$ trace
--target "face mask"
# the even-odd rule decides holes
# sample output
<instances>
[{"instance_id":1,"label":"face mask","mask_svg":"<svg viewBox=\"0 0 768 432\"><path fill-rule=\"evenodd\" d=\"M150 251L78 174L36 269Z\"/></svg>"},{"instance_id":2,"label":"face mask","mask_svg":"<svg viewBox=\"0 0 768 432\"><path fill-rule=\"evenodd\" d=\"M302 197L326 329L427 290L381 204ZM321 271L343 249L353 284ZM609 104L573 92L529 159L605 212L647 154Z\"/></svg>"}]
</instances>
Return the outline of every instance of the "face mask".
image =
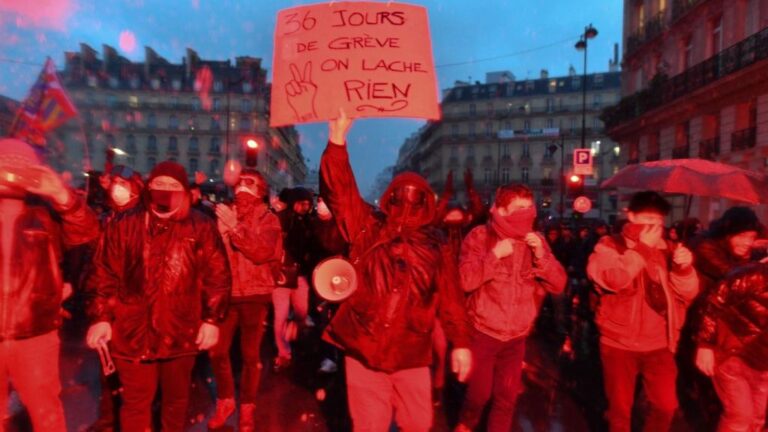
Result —
<instances>
[{"instance_id":1,"label":"face mask","mask_svg":"<svg viewBox=\"0 0 768 432\"><path fill-rule=\"evenodd\" d=\"M114 185L111 190L111 197L115 204L121 207L125 206L129 202L131 198L131 191L127 188L121 185Z\"/></svg>"},{"instance_id":2,"label":"face mask","mask_svg":"<svg viewBox=\"0 0 768 432\"><path fill-rule=\"evenodd\" d=\"M151 204L152 211L160 218L169 218L178 211L183 201L186 192L182 191L150 190Z\"/></svg>"}]
</instances>

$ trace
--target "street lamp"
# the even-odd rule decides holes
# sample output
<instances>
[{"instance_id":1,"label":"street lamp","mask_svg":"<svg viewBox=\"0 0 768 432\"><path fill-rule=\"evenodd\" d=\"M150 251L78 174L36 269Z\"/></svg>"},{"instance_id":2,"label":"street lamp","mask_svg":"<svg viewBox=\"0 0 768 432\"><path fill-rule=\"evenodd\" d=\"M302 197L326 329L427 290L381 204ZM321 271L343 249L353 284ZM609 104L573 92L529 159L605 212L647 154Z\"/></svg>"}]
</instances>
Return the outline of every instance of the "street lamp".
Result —
<instances>
[{"instance_id":1,"label":"street lamp","mask_svg":"<svg viewBox=\"0 0 768 432\"><path fill-rule=\"evenodd\" d=\"M588 40L597 36L598 32L590 23L585 29L579 40L575 45L575 48L580 51L584 50L584 57L583 64L584 62L582 84L582 117L581 140L581 148L586 148L586 100L587 60Z\"/></svg>"}]
</instances>

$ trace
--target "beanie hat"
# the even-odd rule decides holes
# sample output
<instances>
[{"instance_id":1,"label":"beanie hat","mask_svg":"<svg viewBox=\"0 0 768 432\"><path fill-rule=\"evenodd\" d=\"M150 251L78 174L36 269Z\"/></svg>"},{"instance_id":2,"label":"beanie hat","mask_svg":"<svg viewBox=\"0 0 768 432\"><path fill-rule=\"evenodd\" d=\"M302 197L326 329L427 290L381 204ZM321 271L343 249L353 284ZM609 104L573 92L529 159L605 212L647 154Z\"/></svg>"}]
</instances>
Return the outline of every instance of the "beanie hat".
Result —
<instances>
[{"instance_id":1,"label":"beanie hat","mask_svg":"<svg viewBox=\"0 0 768 432\"><path fill-rule=\"evenodd\" d=\"M757 216L751 208L740 206L730 207L719 219L712 222L710 226L710 235L715 238L722 238L750 231L755 231L759 234L762 232L763 228Z\"/></svg>"},{"instance_id":2,"label":"beanie hat","mask_svg":"<svg viewBox=\"0 0 768 432\"><path fill-rule=\"evenodd\" d=\"M172 161L163 161L155 166L151 172L148 180L148 184L152 182L156 177L163 176L168 176L178 181L183 186L184 190L189 191L190 187L186 170L182 165Z\"/></svg>"},{"instance_id":3,"label":"beanie hat","mask_svg":"<svg viewBox=\"0 0 768 432\"><path fill-rule=\"evenodd\" d=\"M30 145L23 141L12 138L4 138L0 140L0 165L16 167L26 167L32 165L37 165L41 163L40 159L34 149Z\"/></svg>"}]
</instances>

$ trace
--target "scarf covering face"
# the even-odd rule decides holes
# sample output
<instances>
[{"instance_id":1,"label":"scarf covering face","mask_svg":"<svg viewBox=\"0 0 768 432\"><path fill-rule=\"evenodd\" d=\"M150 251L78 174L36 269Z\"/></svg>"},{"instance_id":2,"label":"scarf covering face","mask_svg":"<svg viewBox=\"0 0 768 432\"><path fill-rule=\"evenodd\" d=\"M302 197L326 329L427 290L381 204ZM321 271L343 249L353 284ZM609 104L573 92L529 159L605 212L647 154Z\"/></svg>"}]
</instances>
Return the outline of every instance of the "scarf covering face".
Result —
<instances>
[{"instance_id":1,"label":"scarf covering face","mask_svg":"<svg viewBox=\"0 0 768 432\"><path fill-rule=\"evenodd\" d=\"M526 235L533 231L533 227L537 214L535 207L518 210L506 216L500 215L497 207L493 206L490 211L491 215L490 226L500 238L509 238L519 240L523 240Z\"/></svg>"}]
</instances>

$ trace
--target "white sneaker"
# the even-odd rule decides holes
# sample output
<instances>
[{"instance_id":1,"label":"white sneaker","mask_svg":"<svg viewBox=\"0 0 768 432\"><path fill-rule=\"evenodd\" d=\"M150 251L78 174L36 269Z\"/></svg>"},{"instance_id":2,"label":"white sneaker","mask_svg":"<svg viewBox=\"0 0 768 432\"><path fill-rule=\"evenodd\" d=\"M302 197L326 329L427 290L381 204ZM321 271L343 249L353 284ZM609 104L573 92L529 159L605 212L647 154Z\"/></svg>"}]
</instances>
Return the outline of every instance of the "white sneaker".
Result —
<instances>
[{"instance_id":1,"label":"white sneaker","mask_svg":"<svg viewBox=\"0 0 768 432\"><path fill-rule=\"evenodd\" d=\"M326 358L321 363L321 365L319 369L320 372L329 374L337 372L338 368L335 362L330 359Z\"/></svg>"}]
</instances>

